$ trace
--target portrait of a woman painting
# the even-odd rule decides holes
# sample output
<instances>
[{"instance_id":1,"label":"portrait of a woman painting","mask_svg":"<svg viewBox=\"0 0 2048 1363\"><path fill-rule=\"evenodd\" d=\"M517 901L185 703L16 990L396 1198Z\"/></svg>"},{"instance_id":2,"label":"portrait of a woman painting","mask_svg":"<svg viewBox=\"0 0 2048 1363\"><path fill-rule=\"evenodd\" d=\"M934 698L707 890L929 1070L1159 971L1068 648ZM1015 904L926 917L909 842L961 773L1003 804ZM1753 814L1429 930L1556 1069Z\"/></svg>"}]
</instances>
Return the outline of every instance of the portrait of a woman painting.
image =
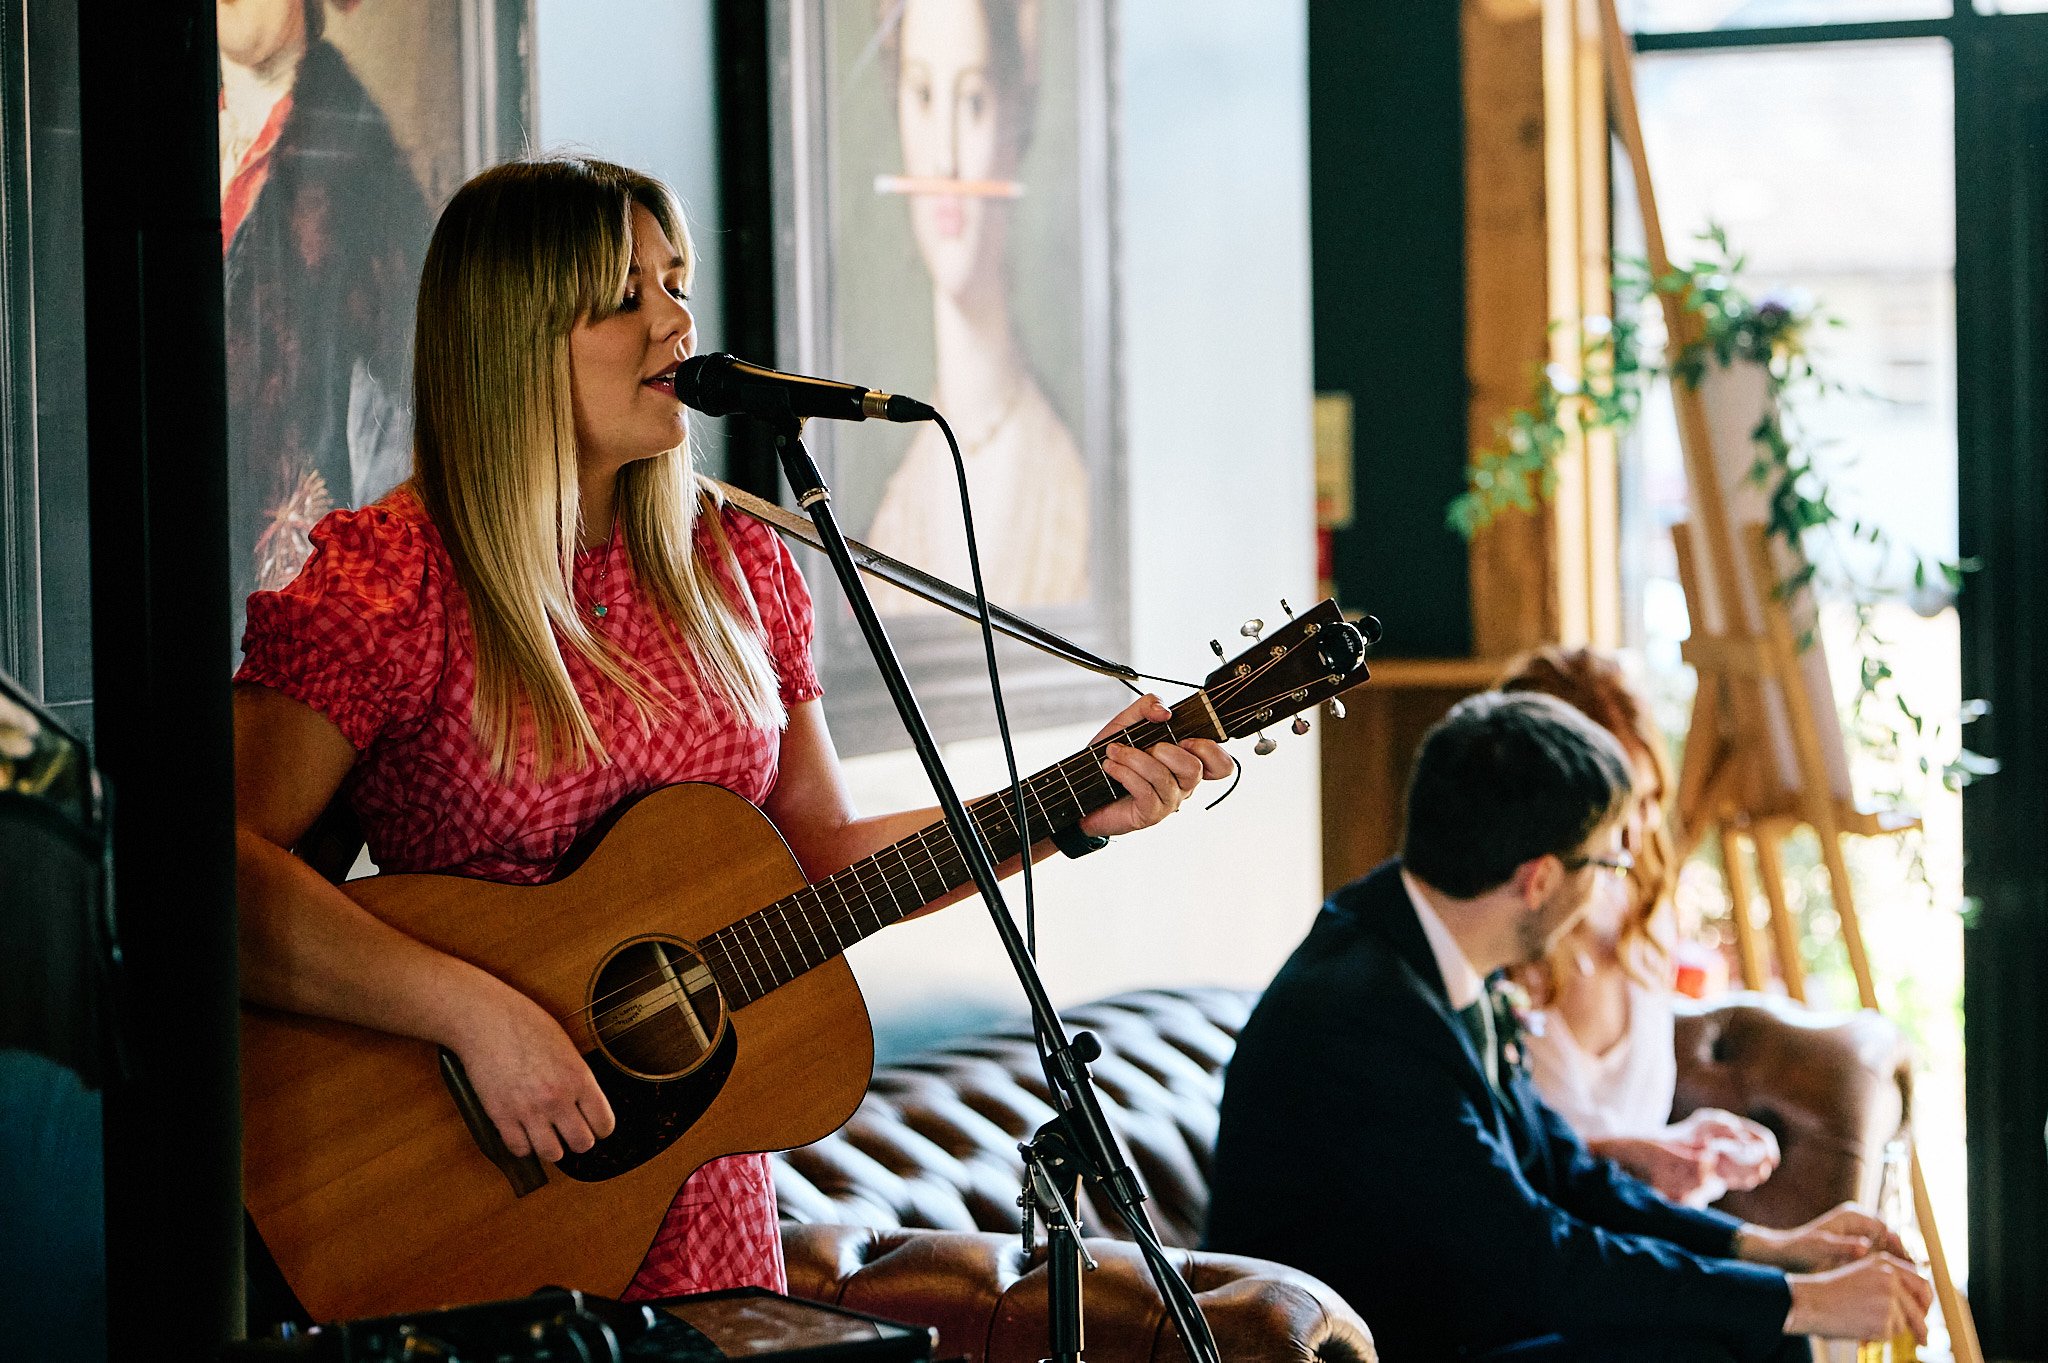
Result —
<instances>
[{"instance_id":1,"label":"portrait of a woman painting","mask_svg":"<svg viewBox=\"0 0 2048 1363\"><path fill-rule=\"evenodd\" d=\"M1018 607L1076 602L1088 589L1089 484L1074 437L1035 376L1012 319L1010 241L1013 207L1028 190L1017 175L1032 134L1038 90L1038 6L1030 0L907 0L884 11L883 49L894 96L904 172L877 178L877 192L903 194L919 257L929 274L936 367L931 393L954 423L977 502L1003 511L981 527L981 549L990 597ZM948 450L936 428L923 427L887 486L868 537L873 546L960 583L969 575Z\"/></svg>"},{"instance_id":2,"label":"portrait of a woman painting","mask_svg":"<svg viewBox=\"0 0 2048 1363\"><path fill-rule=\"evenodd\" d=\"M780 204L779 359L783 365L920 397L942 411L958 440L975 511L976 538L988 597L1102 654L1120 653L1128 636L1128 532L1115 332L1114 123L1108 82L1114 7L1104 0L788 0L781 14L799 54L782 93L795 113L781 152L790 193ZM829 425L810 434L846 527L874 548L963 587L973 586L955 471L943 434L935 426ZM873 594L942 734L984 729L986 679L973 631L900 590L879 586ZM837 736L856 753L901 742L895 722L847 613L827 601L820 617L819 652ZM1012 702L1036 725L1081 721L1101 707L1086 677L1022 654L1003 666Z\"/></svg>"}]
</instances>

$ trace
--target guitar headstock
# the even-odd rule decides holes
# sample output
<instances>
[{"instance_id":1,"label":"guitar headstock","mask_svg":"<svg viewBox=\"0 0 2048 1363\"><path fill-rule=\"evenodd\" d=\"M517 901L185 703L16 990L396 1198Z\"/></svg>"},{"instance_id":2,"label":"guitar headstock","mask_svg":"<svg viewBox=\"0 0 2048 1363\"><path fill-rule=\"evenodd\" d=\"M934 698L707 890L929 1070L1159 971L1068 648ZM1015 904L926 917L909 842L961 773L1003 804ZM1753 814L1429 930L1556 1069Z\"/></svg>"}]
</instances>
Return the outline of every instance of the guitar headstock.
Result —
<instances>
[{"instance_id":1,"label":"guitar headstock","mask_svg":"<svg viewBox=\"0 0 2048 1363\"><path fill-rule=\"evenodd\" d=\"M1258 642L1213 671L1205 681L1205 690L1227 738L1241 737L1338 695L1369 679L1365 650L1381 636L1379 622L1369 615L1356 625L1345 620L1335 601L1327 600L1290 620L1272 634L1259 639L1264 622L1248 621L1240 632ZM1305 722L1298 722L1297 729L1305 732ZM1220 657L1222 647L1212 643Z\"/></svg>"}]
</instances>

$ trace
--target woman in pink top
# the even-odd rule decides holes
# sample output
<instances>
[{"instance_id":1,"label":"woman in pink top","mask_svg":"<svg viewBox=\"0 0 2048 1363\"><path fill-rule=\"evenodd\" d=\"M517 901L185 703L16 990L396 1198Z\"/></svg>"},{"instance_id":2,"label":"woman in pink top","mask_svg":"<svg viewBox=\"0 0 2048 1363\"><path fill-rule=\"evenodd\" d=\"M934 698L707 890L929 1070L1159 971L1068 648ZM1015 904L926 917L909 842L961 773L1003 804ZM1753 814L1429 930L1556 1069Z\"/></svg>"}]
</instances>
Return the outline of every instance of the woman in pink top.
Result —
<instances>
[{"instance_id":1,"label":"woman in pink top","mask_svg":"<svg viewBox=\"0 0 2048 1363\"><path fill-rule=\"evenodd\" d=\"M1524 1038L1533 1082L1544 1100L1567 1120L1595 1153L1611 1158L1671 1200L1704 1205L1731 1189L1748 1189L1764 1181L1778 1162L1777 1142L1767 1129L1734 1114L1708 1108L1671 1123L1676 1079L1670 970L1672 899L1678 868L1664 814L1670 783L1665 740L1614 658L1589 649L1544 648L1523 658L1502 682L1500 689L1544 692L1568 702L1615 735L1631 759L1636 797L1625 830L1625 844L1635 862L1627 882L1611 885L1544 961L1515 974L1543 1010Z\"/></svg>"},{"instance_id":2,"label":"woman in pink top","mask_svg":"<svg viewBox=\"0 0 2048 1363\"><path fill-rule=\"evenodd\" d=\"M687 298L691 248L675 196L656 180L605 162L551 157L486 170L454 195L435 230L420 284L414 358L416 464L413 479L374 506L331 514L314 530L312 558L287 588L252 596L236 701L238 838L244 993L254 1001L434 1041L456 1053L509 1150L556 1160L610 1133L614 1115L567 1034L536 1003L485 972L409 938L359 907L289 852L338 793L350 801L382 871L441 871L524 885L547 880L572 844L620 801L677 781L715 782L761 806L814 881L936 820L936 809L866 817L853 810L818 700L809 593L779 539L696 488L672 372L696 344ZM784 1281L767 1160L753 1154L710 1163L680 1190L631 1290L639 1296ZM1163 820L1201 780L1228 774L1231 760L1210 742L1110 748L1103 767L1129 794L1080 822L1090 836L1125 833ZM1147 696L1104 730L1167 713Z\"/></svg>"}]
</instances>

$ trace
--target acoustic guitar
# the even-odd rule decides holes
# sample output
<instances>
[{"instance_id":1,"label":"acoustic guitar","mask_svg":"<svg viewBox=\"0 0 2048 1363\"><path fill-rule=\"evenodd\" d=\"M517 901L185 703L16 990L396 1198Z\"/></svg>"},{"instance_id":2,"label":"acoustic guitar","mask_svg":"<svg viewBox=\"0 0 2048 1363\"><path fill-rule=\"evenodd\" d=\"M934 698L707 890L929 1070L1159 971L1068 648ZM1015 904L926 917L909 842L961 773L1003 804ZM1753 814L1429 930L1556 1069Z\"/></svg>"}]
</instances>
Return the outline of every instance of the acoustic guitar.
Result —
<instances>
[{"instance_id":1,"label":"acoustic guitar","mask_svg":"<svg viewBox=\"0 0 2048 1363\"><path fill-rule=\"evenodd\" d=\"M872 1074L871 1024L843 950L970 880L947 826L938 822L812 885L768 819L744 799L715 786L690 783L658 789L625 807L576 869L543 886L516 887L436 874L380 875L341 886L357 903L413 937L502 977L560 1020L590 1066L618 1118L612 1135L552 1165L506 1152L451 1053L415 1039L245 1004L242 1031L246 1200L262 1238L302 1303L317 1320L350 1319L516 1295L553 1283L617 1296L631 1281L678 1187L705 1162L733 1153L793 1148L826 1136L852 1115ZM1134 725L1115 737L1136 747L1197 737L1221 741L1251 733L1367 680L1362 636L1327 600L1218 669L1163 722ZM1033 836L1074 821L1124 794L1102 771L1100 743L1030 777L1025 790ZM998 863L1022 850L1007 790L969 806Z\"/></svg>"}]
</instances>

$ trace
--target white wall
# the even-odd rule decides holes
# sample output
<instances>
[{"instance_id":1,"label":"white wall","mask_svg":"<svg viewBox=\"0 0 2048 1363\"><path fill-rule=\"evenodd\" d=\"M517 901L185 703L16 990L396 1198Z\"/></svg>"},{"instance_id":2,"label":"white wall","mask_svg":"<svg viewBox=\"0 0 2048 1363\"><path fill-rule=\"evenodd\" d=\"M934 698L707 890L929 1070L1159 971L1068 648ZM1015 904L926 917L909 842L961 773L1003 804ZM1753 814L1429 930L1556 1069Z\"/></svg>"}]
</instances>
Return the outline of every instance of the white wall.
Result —
<instances>
[{"instance_id":1,"label":"white wall","mask_svg":"<svg viewBox=\"0 0 2048 1363\"><path fill-rule=\"evenodd\" d=\"M1278 600L1313 601L1305 0L1266 0L1249 20L1244 6L1219 0L1122 0L1116 76L1120 93L1120 285L1132 529L1133 659L1144 670L1199 679L1214 665L1209 638L1237 652L1237 626L1249 616L1279 620ZM1280 751L1262 759L1236 744L1250 768L1232 799L1212 813L1195 808L1079 863L1056 858L1040 866L1041 963L1055 1002L1074 1003L1122 988L1191 981L1262 985L1304 932L1320 897L1316 744L1279 728ZM688 199L708 264L718 261L708 0L651 6L634 0L540 0L536 10L541 144L575 144L663 175ZM1022 1004L984 910L976 901L886 932L850 953L887 1044L974 1012L1019 1012ZM849 761L848 775L862 809L879 810L931 803L921 770L907 751ZM953 745L947 754L958 785L971 796L1001 780L1001 750L992 740ZM1019 760L1026 772L1080 749L1093 730L1085 727L1020 735ZM697 288L700 330L717 326L715 267ZM1013 907L1022 913L1021 881L1012 880Z\"/></svg>"},{"instance_id":2,"label":"white wall","mask_svg":"<svg viewBox=\"0 0 2048 1363\"><path fill-rule=\"evenodd\" d=\"M537 150L585 152L651 173L666 181L683 198L701 263L691 289L701 349L718 349L722 305L715 91L708 55L713 49L713 0L535 0Z\"/></svg>"}]
</instances>

